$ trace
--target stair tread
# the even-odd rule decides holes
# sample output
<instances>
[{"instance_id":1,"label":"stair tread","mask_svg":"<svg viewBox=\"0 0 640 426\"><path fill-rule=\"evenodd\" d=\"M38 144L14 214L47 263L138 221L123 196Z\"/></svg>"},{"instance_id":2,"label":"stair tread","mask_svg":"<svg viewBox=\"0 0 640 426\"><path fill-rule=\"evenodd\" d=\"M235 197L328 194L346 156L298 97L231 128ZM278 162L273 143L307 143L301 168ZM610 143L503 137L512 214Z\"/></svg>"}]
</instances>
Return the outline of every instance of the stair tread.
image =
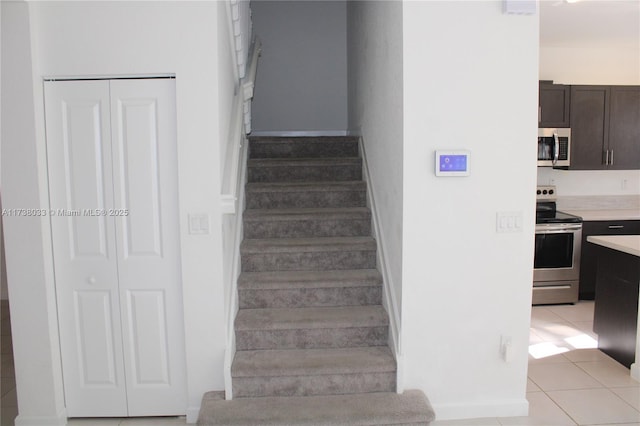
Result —
<instances>
[{"instance_id":1,"label":"stair tread","mask_svg":"<svg viewBox=\"0 0 640 426\"><path fill-rule=\"evenodd\" d=\"M362 394L283 397L240 398L228 401L224 400L223 392L212 392L205 394L197 425L226 426L238 425L249 426L263 425L267 426L302 425L326 426L337 425L351 426L370 425L403 425L414 424L426 425L435 419L435 413L424 393L417 390L408 390L401 394L389 392L366 393Z\"/></svg>"},{"instance_id":2,"label":"stair tread","mask_svg":"<svg viewBox=\"0 0 640 426\"><path fill-rule=\"evenodd\" d=\"M389 348L384 346L370 347L316 349L265 350L237 351L232 367L232 377L258 377L299 376L341 374L376 373L392 372L396 370L395 360Z\"/></svg>"},{"instance_id":3,"label":"stair tread","mask_svg":"<svg viewBox=\"0 0 640 426\"><path fill-rule=\"evenodd\" d=\"M276 158L254 158L248 160L248 167L277 167L296 166L300 167L319 166L325 166L354 165L359 165L362 161L360 157L306 157L300 158L278 157Z\"/></svg>"},{"instance_id":4,"label":"stair tread","mask_svg":"<svg viewBox=\"0 0 640 426\"><path fill-rule=\"evenodd\" d=\"M312 181L296 182L251 182L246 184L246 192L272 192L276 191L307 192L318 192L341 191L366 190L366 183L361 180L354 180L352 181L338 181L316 182Z\"/></svg>"},{"instance_id":5,"label":"stair tread","mask_svg":"<svg viewBox=\"0 0 640 426\"><path fill-rule=\"evenodd\" d=\"M256 253L260 254L278 252L284 253L289 252L326 252L331 251L362 250L369 251L376 250L376 241L371 237L321 237L319 238L278 238L256 239L245 239L241 244L241 253L246 254Z\"/></svg>"},{"instance_id":6,"label":"stair tread","mask_svg":"<svg viewBox=\"0 0 640 426\"><path fill-rule=\"evenodd\" d=\"M359 270L297 271L244 272L239 276L238 283L238 288L243 290L252 289L273 289L320 288L329 288L350 287L381 286L382 282L382 278L378 270L374 269L360 269Z\"/></svg>"},{"instance_id":7,"label":"stair tread","mask_svg":"<svg viewBox=\"0 0 640 426\"><path fill-rule=\"evenodd\" d=\"M324 329L339 328L373 327L388 326L388 317L382 305L370 305L368 306L326 307L282 308L240 309L236 317L235 326L235 331L266 330Z\"/></svg>"},{"instance_id":8,"label":"stair tread","mask_svg":"<svg viewBox=\"0 0 640 426\"><path fill-rule=\"evenodd\" d=\"M322 219L369 219L371 214L368 208L364 207L343 207L339 208L296 208L274 209L253 209L245 210L243 217L245 221L286 221L291 220Z\"/></svg>"},{"instance_id":9,"label":"stair tread","mask_svg":"<svg viewBox=\"0 0 640 426\"><path fill-rule=\"evenodd\" d=\"M313 144L318 144L323 145L329 142L350 144L358 142L358 137L352 136L351 137L347 136L250 136L249 139L251 143L268 143L270 144L275 143L290 144L294 143Z\"/></svg>"}]
</instances>

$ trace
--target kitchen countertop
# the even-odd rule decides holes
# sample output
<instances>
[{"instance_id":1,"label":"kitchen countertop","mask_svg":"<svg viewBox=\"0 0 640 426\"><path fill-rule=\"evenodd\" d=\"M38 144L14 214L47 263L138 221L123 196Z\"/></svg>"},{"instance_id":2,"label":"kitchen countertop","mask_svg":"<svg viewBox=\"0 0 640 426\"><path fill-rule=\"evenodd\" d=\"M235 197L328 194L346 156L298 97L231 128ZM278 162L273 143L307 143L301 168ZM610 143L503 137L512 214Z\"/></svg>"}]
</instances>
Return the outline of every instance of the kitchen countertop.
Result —
<instances>
[{"instance_id":1,"label":"kitchen countertop","mask_svg":"<svg viewBox=\"0 0 640 426\"><path fill-rule=\"evenodd\" d=\"M586 241L616 250L639 257L640 257L640 235L606 235L602 236L588 236Z\"/></svg>"},{"instance_id":2,"label":"kitchen countertop","mask_svg":"<svg viewBox=\"0 0 640 426\"><path fill-rule=\"evenodd\" d=\"M587 210L561 209L563 212L582 217L584 221L604 221L627 220L640 220L640 210L636 209L609 209Z\"/></svg>"}]
</instances>

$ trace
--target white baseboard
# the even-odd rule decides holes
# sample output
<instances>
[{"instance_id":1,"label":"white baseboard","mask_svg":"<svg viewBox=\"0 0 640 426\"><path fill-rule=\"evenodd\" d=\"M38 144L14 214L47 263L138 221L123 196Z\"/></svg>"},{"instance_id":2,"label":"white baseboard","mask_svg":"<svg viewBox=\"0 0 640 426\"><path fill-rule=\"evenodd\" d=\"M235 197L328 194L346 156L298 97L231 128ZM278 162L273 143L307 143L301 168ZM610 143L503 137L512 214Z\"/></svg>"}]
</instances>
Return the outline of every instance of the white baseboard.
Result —
<instances>
[{"instance_id":1,"label":"white baseboard","mask_svg":"<svg viewBox=\"0 0 640 426\"><path fill-rule=\"evenodd\" d=\"M278 131L266 131L254 130L249 136L286 137L297 137L320 136L348 136L348 130L328 130L306 131L276 130Z\"/></svg>"},{"instance_id":2,"label":"white baseboard","mask_svg":"<svg viewBox=\"0 0 640 426\"><path fill-rule=\"evenodd\" d=\"M472 403L465 404L465 403L446 404L431 403L436 415L436 420L452 420L476 418L514 417L527 416L529 412L529 403L525 397L521 399L502 401L492 401Z\"/></svg>"},{"instance_id":3,"label":"white baseboard","mask_svg":"<svg viewBox=\"0 0 640 426\"><path fill-rule=\"evenodd\" d=\"M196 407L191 407L187 408L186 413L186 423L191 424L195 424L197 421L199 414L200 410L200 406Z\"/></svg>"},{"instance_id":4,"label":"white baseboard","mask_svg":"<svg viewBox=\"0 0 640 426\"><path fill-rule=\"evenodd\" d=\"M15 422L15 426L63 426L67 425L67 419L66 410L62 410L57 416L29 416L20 414L16 417Z\"/></svg>"},{"instance_id":5,"label":"white baseboard","mask_svg":"<svg viewBox=\"0 0 640 426\"><path fill-rule=\"evenodd\" d=\"M396 391L401 394L404 390L404 358L402 353L401 336L400 307L392 289L394 286L392 276L389 271L385 253L386 242L382 230L382 224L378 217L374 192L374 187L370 176L365 148L363 139L360 135L359 140L359 149L362 157L363 169L363 178L367 184L367 201L371 211L373 235L377 242L377 262L378 268L383 277L383 303L389 318L389 343L397 365L396 378Z\"/></svg>"},{"instance_id":6,"label":"white baseboard","mask_svg":"<svg viewBox=\"0 0 640 426\"><path fill-rule=\"evenodd\" d=\"M633 363L630 368L630 374L633 379L640 382L640 365L639 367L638 363Z\"/></svg>"}]
</instances>

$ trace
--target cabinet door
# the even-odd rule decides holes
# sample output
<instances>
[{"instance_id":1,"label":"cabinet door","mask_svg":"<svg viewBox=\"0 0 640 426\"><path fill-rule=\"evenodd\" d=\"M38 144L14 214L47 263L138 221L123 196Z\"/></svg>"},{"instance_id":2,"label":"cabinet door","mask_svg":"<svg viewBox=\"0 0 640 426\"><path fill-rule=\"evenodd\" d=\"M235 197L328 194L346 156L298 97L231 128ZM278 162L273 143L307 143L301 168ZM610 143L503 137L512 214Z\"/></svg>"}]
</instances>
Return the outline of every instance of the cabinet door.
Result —
<instances>
[{"instance_id":1,"label":"cabinet door","mask_svg":"<svg viewBox=\"0 0 640 426\"><path fill-rule=\"evenodd\" d=\"M569 115L570 111L570 86L561 85L544 82L540 82L539 87L539 127L570 127Z\"/></svg>"},{"instance_id":2,"label":"cabinet door","mask_svg":"<svg viewBox=\"0 0 640 426\"><path fill-rule=\"evenodd\" d=\"M609 126L609 106L610 88L606 86L572 86L571 93L571 116L570 121L572 131L570 169L581 170L607 169L605 162L605 155L608 144Z\"/></svg>"},{"instance_id":3,"label":"cabinet door","mask_svg":"<svg viewBox=\"0 0 640 426\"><path fill-rule=\"evenodd\" d=\"M127 416L127 405L121 330L114 217L100 214L113 206L111 137L109 111L109 81L60 81L45 83L46 132L50 199L50 210L62 362L67 413L70 417L99 416Z\"/></svg>"},{"instance_id":4,"label":"cabinet door","mask_svg":"<svg viewBox=\"0 0 640 426\"><path fill-rule=\"evenodd\" d=\"M615 86L611 87L610 117L609 148L611 157L610 164L611 169L625 170L640 169L640 87L636 86Z\"/></svg>"}]
</instances>

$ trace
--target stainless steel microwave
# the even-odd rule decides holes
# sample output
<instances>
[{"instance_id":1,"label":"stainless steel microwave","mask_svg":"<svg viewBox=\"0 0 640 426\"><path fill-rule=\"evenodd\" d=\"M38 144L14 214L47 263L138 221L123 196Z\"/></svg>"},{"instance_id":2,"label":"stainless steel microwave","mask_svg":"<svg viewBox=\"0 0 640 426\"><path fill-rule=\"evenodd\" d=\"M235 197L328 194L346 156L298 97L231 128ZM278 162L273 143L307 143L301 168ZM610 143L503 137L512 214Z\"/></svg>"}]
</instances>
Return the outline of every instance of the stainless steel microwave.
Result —
<instances>
[{"instance_id":1,"label":"stainless steel microwave","mask_svg":"<svg viewBox=\"0 0 640 426\"><path fill-rule=\"evenodd\" d=\"M538 166L559 167L568 167L570 163L571 128L539 128L538 133L537 162Z\"/></svg>"}]
</instances>

